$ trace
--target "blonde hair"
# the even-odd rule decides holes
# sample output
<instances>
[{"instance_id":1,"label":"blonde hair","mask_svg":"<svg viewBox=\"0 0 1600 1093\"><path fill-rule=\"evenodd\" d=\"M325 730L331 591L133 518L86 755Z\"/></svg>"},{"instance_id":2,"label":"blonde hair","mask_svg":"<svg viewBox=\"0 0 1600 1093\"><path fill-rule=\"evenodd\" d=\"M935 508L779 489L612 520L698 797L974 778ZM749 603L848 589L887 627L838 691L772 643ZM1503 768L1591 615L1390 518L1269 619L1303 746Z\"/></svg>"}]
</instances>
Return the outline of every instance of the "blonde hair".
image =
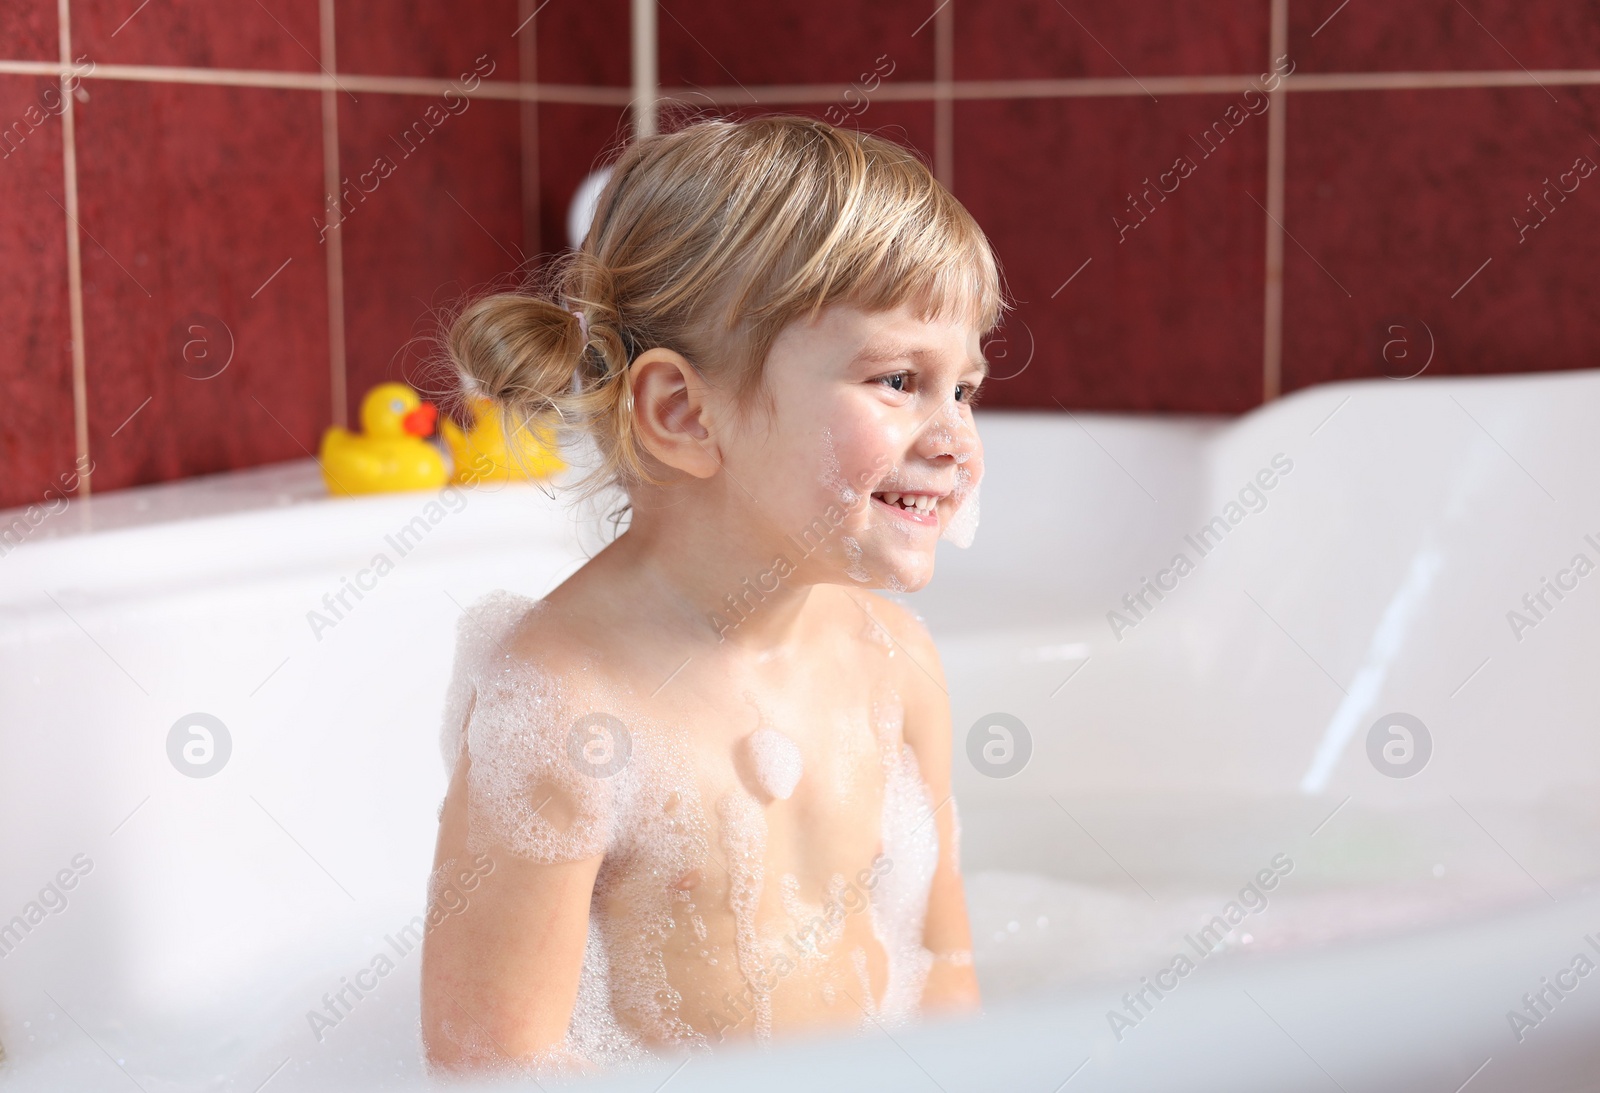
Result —
<instances>
[{"instance_id":1,"label":"blonde hair","mask_svg":"<svg viewBox=\"0 0 1600 1093\"><path fill-rule=\"evenodd\" d=\"M775 115L740 121L704 120L635 141L616 159L582 246L553 260L540 277L515 291L491 294L469 304L447 327L447 352L466 392L487 397L502 410L506 436L554 425L588 432L600 458L581 490L585 498L606 487L657 484L634 428L629 366L646 349L663 346L684 355L711 387L731 393L742 409L760 392L769 413L774 407L761 382L767 353L782 328L835 302L875 312L913 303L922 317L970 318L984 335L998 323L1005 307L996 260L980 226L912 151L889 140L799 116Z\"/></svg>"}]
</instances>

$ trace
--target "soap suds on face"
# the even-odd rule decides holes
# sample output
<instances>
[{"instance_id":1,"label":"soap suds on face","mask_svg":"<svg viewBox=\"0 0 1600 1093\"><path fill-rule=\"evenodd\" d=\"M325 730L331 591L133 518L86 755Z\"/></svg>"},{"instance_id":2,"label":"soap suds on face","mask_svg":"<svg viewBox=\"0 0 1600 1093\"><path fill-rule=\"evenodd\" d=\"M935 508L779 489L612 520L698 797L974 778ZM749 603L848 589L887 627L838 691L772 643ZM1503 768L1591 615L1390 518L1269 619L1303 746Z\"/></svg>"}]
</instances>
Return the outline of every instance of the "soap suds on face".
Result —
<instances>
[{"instance_id":1,"label":"soap suds on face","mask_svg":"<svg viewBox=\"0 0 1600 1093\"><path fill-rule=\"evenodd\" d=\"M858 541L853 536L843 535L841 541L846 553L848 564L845 572L851 579L863 584L869 584L872 580L871 575L861 561L863 551Z\"/></svg>"},{"instance_id":2,"label":"soap suds on face","mask_svg":"<svg viewBox=\"0 0 1600 1093\"><path fill-rule=\"evenodd\" d=\"M965 493L959 484L950 501L956 506L941 536L958 548L969 548L973 543L979 524L979 487L973 484ZM967 470L963 467L958 469L958 483Z\"/></svg>"},{"instance_id":3,"label":"soap suds on face","mask_svg":"<svg viewBox=\"0 0 1600 1093\"><path fill-rule=\"evenodd\" d=\"M824 426L821 432L823 451L823 472L820 483L833 494L846 509L854 507L861 499L860 495L843 477L831 428Z\"/></svg>"}]
</instances>

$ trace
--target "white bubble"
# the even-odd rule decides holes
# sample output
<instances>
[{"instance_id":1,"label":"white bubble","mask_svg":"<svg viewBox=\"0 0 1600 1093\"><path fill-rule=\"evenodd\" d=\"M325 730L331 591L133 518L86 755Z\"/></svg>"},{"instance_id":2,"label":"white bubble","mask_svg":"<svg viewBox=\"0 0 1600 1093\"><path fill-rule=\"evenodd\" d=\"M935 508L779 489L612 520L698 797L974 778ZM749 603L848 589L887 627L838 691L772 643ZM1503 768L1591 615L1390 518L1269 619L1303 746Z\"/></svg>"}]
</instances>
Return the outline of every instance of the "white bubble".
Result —
<instances>
[{"instance_id":1,"label":"white bubble","mask_svg":"<svg viewBox=\"0 0 1600 1093\"><path fill-rule=\"evenodd\" d=\"M831 428L824 426L821 432L823 448L823 469L820 481L846 508L853 507L860 499L860 495L843 477Z\"/></svg>"},{"instance_id":2,"label":"white bubble","mask_svg":"<svg viewBox=\"0 0 1600 1093\"><path fill-rule=\"evenodd\" d=\"M768 796L775 799L786 799L791 796L801 777L803 770L803 759L799 748L791 738L777 729L762 726L747 738L747 747L758 783Z\"/></svg>"},{"instance_id":3,"label":"white bubble","mask_svg":"<svg viewBox=\"0 0 1600 1093\"><path fill-rule=\"evenodd\" d=\"M964 467L957 467L957 484L952 494L951 501L956 507L940 537L963 549L970 547L974 541L979 522L979 483L972 482L970 472Z\"/></svg>"}]
</instances>

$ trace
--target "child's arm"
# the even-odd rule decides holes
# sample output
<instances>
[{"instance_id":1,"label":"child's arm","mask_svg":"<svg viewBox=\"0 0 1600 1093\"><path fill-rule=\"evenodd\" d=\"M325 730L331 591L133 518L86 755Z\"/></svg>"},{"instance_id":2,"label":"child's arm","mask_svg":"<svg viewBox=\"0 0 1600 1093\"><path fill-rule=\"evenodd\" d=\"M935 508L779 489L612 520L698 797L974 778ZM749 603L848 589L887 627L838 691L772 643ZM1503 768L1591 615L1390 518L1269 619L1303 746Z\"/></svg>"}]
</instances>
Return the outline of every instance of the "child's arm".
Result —
<instances>
[{"instance_id":1,"label":"child's arm","mask_svg":"<svg viewBox=\"0 0 1600 1093\"><path fill-rule=\"evenodd\" d=\"M552 864L534 863L496 846L476 856L467 850L467 774L470 760L464 754L458 762L441 814L434 869L449 864L439 886L447 896L431 893L422 967L422 1027L429 1066L459 1070L485 1063L529 1062L559 1046L566 1035L577 992L586 940L591 893L603 855ZM446 886L462 872L479 874L471 891L460 891L467 885ZM583 1066L582 1060L557 1060L546 1055L544 1061Z\"/></svg>"},{"instance_id":2,"label":"child's arm","mask_svg":"<svg viewBox=\"0 0 1600 1093\"><path fill-rule=\"evenodd\" d=\"M971 940L962 879L956 865L955 807L951 794L952 726L944 675L938 653L930 634L908 610L876 596L875 614L894 631L893 635L909 662L902 666L904 737L916 755L919 768L931 796L940 851L931 886L922 942L936 957L923 993L923 1007L929 1011L976 1011L980 1004L979 986L971 960Z\"/></svg>"}]
</instances>

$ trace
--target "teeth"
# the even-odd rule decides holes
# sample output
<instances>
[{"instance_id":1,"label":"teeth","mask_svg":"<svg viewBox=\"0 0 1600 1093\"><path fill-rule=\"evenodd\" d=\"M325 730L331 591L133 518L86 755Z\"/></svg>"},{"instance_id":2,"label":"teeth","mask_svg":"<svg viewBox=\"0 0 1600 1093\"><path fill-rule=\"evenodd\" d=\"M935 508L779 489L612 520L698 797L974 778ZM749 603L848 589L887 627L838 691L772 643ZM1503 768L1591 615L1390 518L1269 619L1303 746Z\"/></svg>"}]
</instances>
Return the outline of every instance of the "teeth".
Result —
<instances>
[{"instance_id":1,"label":"teeth","mask_svg":"<svg viewBox=\"0 0 1600 1093\"><path fill-rule=\"evenodd\" d=\"M903 494L895 492L885 492L879 495L885 503L892 505L899 504L906 509L925 514L933 510L937 503L937 497L930 495L919 495Z\"/></svg>"}]
</instances>

